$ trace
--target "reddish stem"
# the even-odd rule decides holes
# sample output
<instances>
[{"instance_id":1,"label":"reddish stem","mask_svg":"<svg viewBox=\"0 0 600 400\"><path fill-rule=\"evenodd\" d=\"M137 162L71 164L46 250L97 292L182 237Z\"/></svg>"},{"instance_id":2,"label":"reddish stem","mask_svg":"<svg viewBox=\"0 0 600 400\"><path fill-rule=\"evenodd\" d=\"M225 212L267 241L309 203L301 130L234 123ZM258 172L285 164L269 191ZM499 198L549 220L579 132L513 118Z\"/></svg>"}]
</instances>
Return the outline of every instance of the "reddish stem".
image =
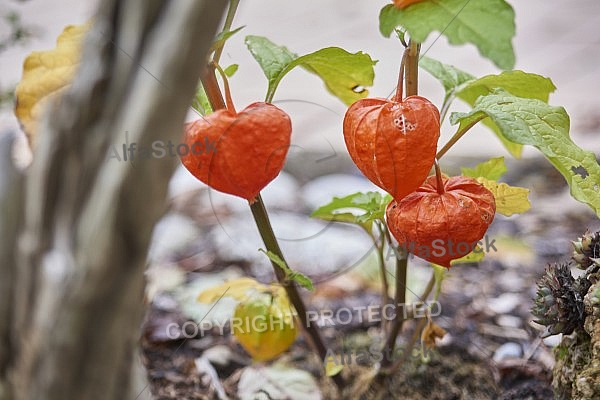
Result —
<instances>
[{"instance_id":1,"label":"reddish stem","mask_svg":"<svg viewBox=\"0 0 600 400\"><path fill-rule=\"evenodd\" d=\"M441 195L445 193L444 185L441 170L437 159L434 160L435 171L437 183L437 193Z\"/></svg>"},{"instance_id":2,"label":"reddish stem","mask_svg":"<svg viewBox=\"0 0 600 400\"><path fill-rule=\"evenodd\" d=\"M404 75L406 60L408 56L408 54L409 48L405 48L402 58L400 66L399 76L398 78L397 87L395 95L392 99L392 101L398 102L402 101L403 97Z\"/></svg>"},{"instance_id":3,"label":"reddish stem","mask_svg":"<svg viewBox=\"0 0 600 400\"><path fill-rule=\"evenodd\" d=\"M236 110L232 100L230 89L227 76L223 70L218 64L214 63L213 62L214 67L219 73L220 74L223 81L224 86L225 98L227 106L227 109L235 114L237 114Z\"/></svg>"}]
</instances>

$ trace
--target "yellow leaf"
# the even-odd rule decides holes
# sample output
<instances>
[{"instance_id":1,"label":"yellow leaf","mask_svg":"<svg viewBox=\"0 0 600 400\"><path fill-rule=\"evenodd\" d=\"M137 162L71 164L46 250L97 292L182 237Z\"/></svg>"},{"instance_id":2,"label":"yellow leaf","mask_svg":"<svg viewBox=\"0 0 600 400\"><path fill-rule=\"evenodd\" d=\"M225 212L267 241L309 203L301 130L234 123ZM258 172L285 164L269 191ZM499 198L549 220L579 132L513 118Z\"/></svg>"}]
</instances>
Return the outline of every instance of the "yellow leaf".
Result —
<instances>
[{"instance_id":1,"label":"yellow leaf","mask_svg":"<svg viewBox=\"0 0 600 400\"><path fill-rule=\"evenodd\" d=\"M324 364L325 364L325 370L326 376L331 377L336 375L340 373L343 369L344 368L342 364L337 362L335 359L335 355L329 355L327 356L326 356Z\"/></svg>"},{"instance_id":2,"label":"yellow leaf","mask_svg":"<svg viewBox=\"0 0 600 400\"><path fill-rule=\"evenodd\" d=\"M239 301L245 301L251 291L266 292L270 290L270 287L250 278L245 277L225 282L222 284L203 291L197 296L197 301L204 303L210 303L215 301L224 295L235 299Z\"/></svg>"},{"instance_id":3,"label":"yellow leaf","mask_svg":"<svg viewBox=\"0 0 600 400\"><path fill-rule=\"evenodd\" d=\"M37 131L37 125L42 115L45 106L49 99L59 95L71 82L79 63L83 38L91 25L90 21L83 25L71 25L66 27L57 39L57 45L53 50L32 52L24 61L22 78L16 88L16 104L15 113L31 143L35 143Z\"/></svg>"},{"instance_id":4,"label":"yellow leaf","mask_svg":"<svg viewBox=\"0 0 600 400\"><path fill-rule=\"evenodd\" d=\"M489 190L493 193L496 203L496 212L508 216L515 214L523 213L529 210L531 206L528 198L529 190L524 188L510 186L505 183L500 183L480 177L476 179Z\"/></svg>"},{"instance_id":5,"label":"yellow leaf","mask_svg":"<svg viewBox=\"0 0 600 400\"><path fill-rule=\"evenodd\" d=\"M201 292L197 297L197 302L210 303L216 301L223 296L232 298L238 301L246 301L250 297L258 293L269 293L273 298L277 298L280 306L290 308L290 303L285 290L282 286L273 284L267 285L261 283L251 278L243 277L226 282Z\"/></svg>"}]
</instances>

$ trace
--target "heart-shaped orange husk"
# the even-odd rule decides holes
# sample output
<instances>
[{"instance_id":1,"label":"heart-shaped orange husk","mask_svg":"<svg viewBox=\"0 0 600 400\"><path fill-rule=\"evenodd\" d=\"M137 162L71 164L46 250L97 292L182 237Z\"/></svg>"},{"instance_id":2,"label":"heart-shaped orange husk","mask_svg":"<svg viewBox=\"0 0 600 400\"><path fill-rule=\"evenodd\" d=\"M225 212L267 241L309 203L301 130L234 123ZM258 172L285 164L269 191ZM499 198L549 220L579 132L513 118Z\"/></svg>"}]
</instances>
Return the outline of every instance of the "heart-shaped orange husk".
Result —
<instances>
[{"instance_id":1,"label":"heart-shaped orange husk","mask_svg":"<svg viewBox=\"0 0 600 400\"><path fill-rule=\"evenodd\" d=\"M485 234L494 217L496 206L493 194L474 179L461 176L449 178L442 177L444 191L441 195L438 191L436 176L430 176L420 188L400 201L392 200L386 210L387 222L389 229L401 247L426 260L450 268L450 261L467 255Z\"/></svg>"},{"instance_id":2,"label":"heart-shaped orange husk","mask_svg":"<svg viewBox=\"0 0 600 400\"><path fill-rule=\"evenodd\" d=\"M416 190L425 180L433 165L440 132L440 117L438 109L425 98L418 96L410 96L399 102L385 99L369 98L357 101L347 110L343 125L344 136L347 148L352 159L364 175L375 184L388 192L396 199L400 199Z\"/></svg>"},{"instance_id":3,"label":"heart-shaped orange husk","mask_svg":"<svg viewBox=\"0 0 600 400\"><path fill-rule=\"evenodd\" d=\"M189 153L181 157L183 165L198 179L216 190L244 198L252 202L261 190L279 174L283 167L290 144L292 127L290 118L286 113L272 104L258 102L250 105L242 111L236 114L226 109L219 110L202 119L186 124L184 132L184 142L191 150L194 143L200 143L194 148L198 154ZM214 142L215 151L207 151L207 143Z\"/></svg>"}]
</instances>

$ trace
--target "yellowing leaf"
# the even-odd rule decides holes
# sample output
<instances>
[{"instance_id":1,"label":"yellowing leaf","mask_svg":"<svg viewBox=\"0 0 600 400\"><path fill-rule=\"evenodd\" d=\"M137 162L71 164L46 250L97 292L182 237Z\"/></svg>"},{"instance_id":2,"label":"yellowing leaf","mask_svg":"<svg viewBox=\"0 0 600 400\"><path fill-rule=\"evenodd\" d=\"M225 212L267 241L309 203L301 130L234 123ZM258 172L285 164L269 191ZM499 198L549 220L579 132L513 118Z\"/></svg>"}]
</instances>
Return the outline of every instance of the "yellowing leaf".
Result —
<instances>
[{"instance_id":1,"label":"yellowing leaf","mask_svg":"<svg viewBox=\"0 0 600 400\"><path fill-rule=\"evenodd\" d=\"M270 294L283 307L287 307L288 310L291 307L285 290L282 286L273 284L269 285L262 284L254 279L245 277L232 280L203 291L196 298L198 302L205 303L211 303L216 301L223 297L229 297L241 302L246 301L250 298L259 294Z\"/></svg>"},{"instance_id":2,"label":"yellowing leaf","mask_svg":"<svg viewBox=\"0 0 600 400\"><path fill-rule=\"evenodd\" d=\"M34 51L24 61L22 78L16 88L16 104L15 113L31 143L35 142L38 122L49 99L58 95L69 85L74 75L80 60L81 46L84 36L92 23L87 23L83 25L71 25L66 27L57 39L57 44L55 49L47 51Z\"/></svg>"},{"instance_id":3,"label":"yellowing leaf","mask_svg":"<svg viewBox=\"0 0 600 400\"><path fill-rule=\"evenodd\" d=\"M529 190L524 188L510 186L505 183L500 183L480 177L476 179L493 193L496 201L496 212L508 216L515 214L523 213L529 210L531 206L528 198Z\"/></svg>"},{"instance_id":4,"label":"yellowing leaf","mask_svg":"<svg viewBox=\"0 0 600 400\"><path fill-rule=\"evenodd\" d=\"M344 367L339 363L335 360L334 355L330 355L325 358L325 370L326 376L330 377L334 376L338 374L342 371Z\"/></svg>"}]
</instances>

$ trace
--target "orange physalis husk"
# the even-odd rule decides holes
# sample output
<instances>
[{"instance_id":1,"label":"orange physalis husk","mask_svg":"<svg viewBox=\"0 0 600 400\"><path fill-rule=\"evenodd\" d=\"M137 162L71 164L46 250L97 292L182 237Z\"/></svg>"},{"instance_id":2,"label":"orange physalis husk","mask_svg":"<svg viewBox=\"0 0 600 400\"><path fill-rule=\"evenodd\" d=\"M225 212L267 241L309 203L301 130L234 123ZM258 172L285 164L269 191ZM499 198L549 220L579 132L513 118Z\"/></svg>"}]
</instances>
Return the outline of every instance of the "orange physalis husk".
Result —
<instances>
[{"instance_id":1,"label":"orange physalis husk","mask_svg":"<svg viewBox=\"0 0 600 400\"><path fill-rule=\"evenodd\" d=\"M409 96L401 101L373 98L362 99L352 104L346 113L343 125L344 137L349 154L362 173L376 185L387 191L396 199L400 199L416 190L425 180L433 165L440 131L440 117L438 109L428 100L419 96Z\"/></svg>"},{"instance_id":2,"label":"orange physalis husk","mask_svg":"<svg viewBox=\"0 0 600 400\"><path fill-rule=\"evenodd\" d=\"M400 247L427 261L450 268L450 261L465 256L473 250L478 241L482 239L494 218L496 207L493 194L474 179L462 176L441 178L443 183L443 193L438 192L436 175L429 177L420 188L400 201L392 200L386 209L387 223L390 231L398 242Z\"/></svg>"},{"instance_id":3,"label":"orange physalis husk","mask_svg":"<svg viewBox=\"0 0 600 400\"><path fill-rule=\"evenodd\" d=\"M241 197L253 202L261 190L279 174L283 167L290 144L292 128L290 118L284 111L269 103L255 102L238 113L223 108L202 119L186 124L184 134L184 142L190 150L185 156L181 156L182 163L195 177L215 190ZM214 142L214 150L205 145ZM193 154L193 150L201 154Z\"/></svg>"}]
</instances>

